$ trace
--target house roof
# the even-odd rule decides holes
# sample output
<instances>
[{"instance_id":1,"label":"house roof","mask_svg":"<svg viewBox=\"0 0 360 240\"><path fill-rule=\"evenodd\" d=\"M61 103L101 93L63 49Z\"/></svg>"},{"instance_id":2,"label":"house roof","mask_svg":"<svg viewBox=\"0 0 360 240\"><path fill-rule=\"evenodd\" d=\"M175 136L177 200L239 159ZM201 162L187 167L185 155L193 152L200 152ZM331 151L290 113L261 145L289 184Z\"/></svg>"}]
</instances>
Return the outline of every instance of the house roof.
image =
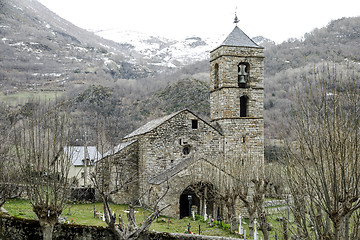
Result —
<instances>
[{"instance_id":1,"label":"house roof","mask_svg":"<svg viewBox=\"0 0 360 240\"><path fill-rule=\"evenodd\" d=\"M248 47L263 48L258 45L242 31L239 27L235 26L235 27L233 30L224 41L221 45L222 46L229 46L244 47Z\"/></svg>"},{"instance_id":2,"label":"house roof","mask_svg":"<svg viewBox=\"0 0 360 240\"><path fill-rule=\"evenodd\" d=\"M69 158L70 158L73 165L76 166L83 166L84 164L83 160L85 159L85 146L71 146L67 147L64 147L65 154L66 153L67 153ZM94 146L87 146L87 152L86 150L87 159L88 159L93 162L95 162L100 159L101 159L101 154L98 152L96 147Z\"/></svg>"}]
</instances>

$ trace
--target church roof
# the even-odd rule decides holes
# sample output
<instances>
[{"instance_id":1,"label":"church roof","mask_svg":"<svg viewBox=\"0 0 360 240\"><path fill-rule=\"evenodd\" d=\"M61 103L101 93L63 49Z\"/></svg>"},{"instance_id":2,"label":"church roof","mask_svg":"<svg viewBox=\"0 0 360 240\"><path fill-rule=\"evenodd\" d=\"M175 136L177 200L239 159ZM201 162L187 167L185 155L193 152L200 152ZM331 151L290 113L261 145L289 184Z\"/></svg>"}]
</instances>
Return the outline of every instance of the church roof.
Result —
<instances>
[{"instance_id":1,"label":"church roof","mask_svg":"<svg viewBox=\"0 0 360 240\"><path fill-rule=\"evenodd\" d=\"M166 116L153 120L147 123L141 127L137 129L123 138L128 138L144 134L154 129L181 112L185 110L181 110L181 111L176 112Z\"/></svg>"},{"instance_id":2,"label":"church roof","mask_svg":"<svg viewBox=\"0 0 360 240\"><path fill-rule=\"evenodd\" d=\"M147 180L149 183L158 185L169 179L181 171L185 168L191 165L196 161L194 158L191 157L189 158L184 159L174 166L169 169L166 170L150 179Z\"/></svg>"},{"instance_id":3,"label":"church roof","mask_svg":"<svg viewBox=\"0 0 360 240\"><path fill-rule=\"evenodd\" d=\"M228 46L245 47L249 47L262 48L258 45L242 31L239 27L235 26L235 27L233 30L224 41L221 45L222 46Z\"/></svg>"},{"instance_id":4,"label":"church roof","mask_svg":"<svg viewBox=\"0 0 360 240\"><path fill-rule=\"evenodd\" d=\"M121 143L116 146L115 147L104 154L103 157L106 157L117 153L124 149L133 143L137 141L138 140L134 140L132 141Z\"/></svg>"},{"instance_id":5,"label":"church roof","mask_svg":"<svg viewBox=\"0 0 360 240\"><path fill-rule=\"evenodd\" d=\"M132 137L141 135L147 133L156 128L165 122L169 120L180 113L185 111L189 112L195 116L199 119L222 135L218 130L209 124L204 120L199 117L188 109L184 109L179 111L178 111L166 116L153 120L149 122L137 129L131 133L125 136L124 139L127 139Z\"/></svg>"}]
</instances>

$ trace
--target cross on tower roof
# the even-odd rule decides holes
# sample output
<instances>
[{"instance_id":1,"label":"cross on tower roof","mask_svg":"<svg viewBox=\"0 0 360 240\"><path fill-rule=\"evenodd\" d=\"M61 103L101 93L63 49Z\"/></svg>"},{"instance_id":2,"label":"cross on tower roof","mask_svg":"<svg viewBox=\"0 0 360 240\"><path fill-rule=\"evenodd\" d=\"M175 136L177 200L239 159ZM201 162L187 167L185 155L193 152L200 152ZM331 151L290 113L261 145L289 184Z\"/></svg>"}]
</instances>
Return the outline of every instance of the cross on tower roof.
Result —
<instances>
[{"instance_id":1,"label":"cross on tower roof","mask_svg":"<svg viewBox=\"0 0 360 240\"><path fill-rule=\"evenodd\" d=\"M237 25L238 21L239 22L241 21L238 19L236 11L237 11L237 7L235 13L234 23Z\"/></svg>"}]
</instances>

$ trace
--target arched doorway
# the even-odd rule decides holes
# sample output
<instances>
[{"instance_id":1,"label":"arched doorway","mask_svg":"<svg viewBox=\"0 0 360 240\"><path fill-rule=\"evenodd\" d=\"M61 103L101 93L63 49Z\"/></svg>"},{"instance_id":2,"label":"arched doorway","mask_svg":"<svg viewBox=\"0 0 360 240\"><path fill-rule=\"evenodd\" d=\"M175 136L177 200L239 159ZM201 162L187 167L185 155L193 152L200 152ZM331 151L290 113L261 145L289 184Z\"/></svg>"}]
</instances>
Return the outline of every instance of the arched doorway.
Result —
<instances>
[{"instance_id":1,"label":"arched doorway","mask_svg":"<svg viewBox=\"0 0 360 240\"><path fill-rule=\"evenodd\" d=\"M212 184L199 182L199 183L188 186L182 193L179 200L180 214L180 218L192 216L191 215L194 210L196 214L203 215L206 207L206 215L212 215L213 213L214 204L213 199L214 189Z\"/></svg>"},{"instance_id":2,"label":"arched doorway","mask_svg":"<svg viewBox=\"0 0 360 240\"><path fill-rule=\"evenodd\" d=\"M190 217L191 215L191 208L194 206L200 207L200 201L199 199L193 191L192 191L190 187L186 188L180 196L180 218L186 217Z\"/></svg>"}]
</instances>

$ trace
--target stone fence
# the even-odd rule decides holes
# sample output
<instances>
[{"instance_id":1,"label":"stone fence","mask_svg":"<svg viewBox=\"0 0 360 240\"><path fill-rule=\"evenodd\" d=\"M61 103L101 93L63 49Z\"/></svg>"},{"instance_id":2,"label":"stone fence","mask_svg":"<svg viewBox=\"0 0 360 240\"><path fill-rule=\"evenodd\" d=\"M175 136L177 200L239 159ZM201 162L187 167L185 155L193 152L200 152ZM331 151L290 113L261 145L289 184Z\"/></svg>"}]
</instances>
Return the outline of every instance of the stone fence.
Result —
<instances>
[{"instance_id":1,"label":"stone fence","mask_svg":"<svg viewBox=\"0 0 360 240\"><path fill-rule=\"evenodd\" d=\"M39 222L35 220L23 219L15 217L3 215L0 215L0 240L27 240L42 239L42 231L41 233ZM88 226L69 224L56 224L53 235L53 239L58 240L115 240L115 237L107 227ZM210 236L200 235L180 234L153 232L147 232L139 237L139 240L239 240L239 238L230 238Z\"/></svg>"}]
</instances>

